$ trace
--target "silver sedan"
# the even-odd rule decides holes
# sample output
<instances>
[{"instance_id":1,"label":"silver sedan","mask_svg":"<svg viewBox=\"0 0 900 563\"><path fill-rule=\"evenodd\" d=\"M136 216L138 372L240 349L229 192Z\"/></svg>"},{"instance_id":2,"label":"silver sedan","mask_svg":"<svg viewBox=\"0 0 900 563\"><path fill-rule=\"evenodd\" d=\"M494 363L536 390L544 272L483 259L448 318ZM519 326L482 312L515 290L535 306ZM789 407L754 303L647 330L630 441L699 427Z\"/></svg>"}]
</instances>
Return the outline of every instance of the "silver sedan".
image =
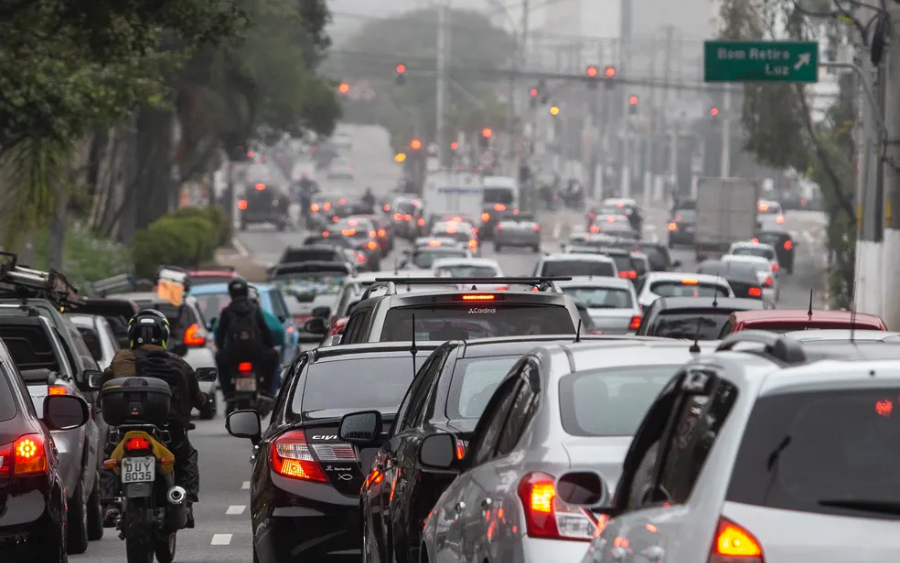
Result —
<instances>
[{"instance_id":1,"label":"silver sedan","mask_svg":"<svg viewBox=\"0 0 900 563\"><path fill-rule=\"evenodd\" d=\"M505 218L497 225L494 234L494 247L496 252L501 252L504 247L522 247L531 248L536 252L540 252L541 240L541 229L536 219L532 215L522 214Z\"/></svg>"}]
</instances>

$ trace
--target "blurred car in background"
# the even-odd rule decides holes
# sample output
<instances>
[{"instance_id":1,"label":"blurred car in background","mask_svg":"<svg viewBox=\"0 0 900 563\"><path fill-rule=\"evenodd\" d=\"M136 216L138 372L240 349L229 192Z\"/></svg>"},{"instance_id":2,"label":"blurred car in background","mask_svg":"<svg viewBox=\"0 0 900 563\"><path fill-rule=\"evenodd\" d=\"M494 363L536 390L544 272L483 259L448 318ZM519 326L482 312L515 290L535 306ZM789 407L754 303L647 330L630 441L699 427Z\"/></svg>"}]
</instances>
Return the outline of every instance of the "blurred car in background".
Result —
<instances>
[{"instance_id":1,"label":"blurred car in background","mask_svg":"<svg viewBox=\"0 0 900 563\"><path fill-rule=\"evenodd\" d=\"M542 243L541 228L533 214L525 213L505 217L498 222L494 231L494 248L497 253L508 247L518 247L531 248L535 252L539 252Z\"/></svg>"}]
</instances>

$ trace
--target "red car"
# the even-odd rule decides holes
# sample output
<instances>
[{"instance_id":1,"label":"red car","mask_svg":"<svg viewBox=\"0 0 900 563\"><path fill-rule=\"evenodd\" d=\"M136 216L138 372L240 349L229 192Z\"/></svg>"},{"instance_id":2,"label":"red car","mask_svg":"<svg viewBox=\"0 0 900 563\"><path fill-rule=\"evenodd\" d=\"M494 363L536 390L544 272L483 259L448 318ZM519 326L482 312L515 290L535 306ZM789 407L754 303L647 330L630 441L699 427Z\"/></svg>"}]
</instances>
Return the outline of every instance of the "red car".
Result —
<instances>
[{"instance_id":1,"label":"red car","mask_svg":"<svg viewBox=\"0 0 900 563\"><path fill-rule=\"evenodd\" d=\"M198 285L214 283L226 283L230 280L239 276L234 267L226 266L214 266L188 272L193 285Z\"/></svg>"},{"instance_id":2,"label":"red car","mask_svg":"<svg viewBox=\"0 0 900 563\"><path fill-rule=\"evenodd\" d=\"M732 333L747 330L762 330L780 333L811 329L849 329L886 331L887 329L882 319L876 315L843 311L792 309L773 309L767 310L740 311L732 313L720 332L720 338Z\"/></svg>"}]
</instances>

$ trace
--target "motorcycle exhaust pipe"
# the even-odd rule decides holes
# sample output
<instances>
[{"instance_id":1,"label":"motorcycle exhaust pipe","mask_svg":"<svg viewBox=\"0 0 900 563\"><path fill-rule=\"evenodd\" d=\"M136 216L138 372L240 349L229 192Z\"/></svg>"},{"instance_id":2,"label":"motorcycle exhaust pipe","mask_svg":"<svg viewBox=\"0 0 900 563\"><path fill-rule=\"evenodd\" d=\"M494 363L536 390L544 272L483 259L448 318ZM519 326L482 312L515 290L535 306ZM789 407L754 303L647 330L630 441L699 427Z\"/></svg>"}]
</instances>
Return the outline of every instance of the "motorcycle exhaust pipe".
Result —
<instances>
[{"instance_id":1,"label":"motorcycle exhaust pipe","mask_svg":"<svg viewBox=\"0 0 900 563\"><path fill-rule=\"evenodd\" d=\"M167 499L170 504L175 505L180 505L184 502L186 497L186 493L185 489L179 486L174 486L167 492Z\"/></svg>"}]
</instances>

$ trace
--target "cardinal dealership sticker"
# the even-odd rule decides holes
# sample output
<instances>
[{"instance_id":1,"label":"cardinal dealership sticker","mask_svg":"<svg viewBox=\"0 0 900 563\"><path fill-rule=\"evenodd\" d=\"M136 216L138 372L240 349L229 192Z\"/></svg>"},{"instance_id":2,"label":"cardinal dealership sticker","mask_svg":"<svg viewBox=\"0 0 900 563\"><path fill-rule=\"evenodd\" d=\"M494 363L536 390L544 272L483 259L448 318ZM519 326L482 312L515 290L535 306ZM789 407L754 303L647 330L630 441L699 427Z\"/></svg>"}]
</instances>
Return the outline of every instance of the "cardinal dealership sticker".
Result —
<instances>
[{"instance_id":1,"label":"cardinal dealership sticker","mask_svg":"<svg viewBox=\"0 0 900 563\"><path fill-rule=\"evenodd\" d=\"M469 309L468 314L496 314L496 308L485 308L473 307Z\"/></svg>"}]
</instances>

